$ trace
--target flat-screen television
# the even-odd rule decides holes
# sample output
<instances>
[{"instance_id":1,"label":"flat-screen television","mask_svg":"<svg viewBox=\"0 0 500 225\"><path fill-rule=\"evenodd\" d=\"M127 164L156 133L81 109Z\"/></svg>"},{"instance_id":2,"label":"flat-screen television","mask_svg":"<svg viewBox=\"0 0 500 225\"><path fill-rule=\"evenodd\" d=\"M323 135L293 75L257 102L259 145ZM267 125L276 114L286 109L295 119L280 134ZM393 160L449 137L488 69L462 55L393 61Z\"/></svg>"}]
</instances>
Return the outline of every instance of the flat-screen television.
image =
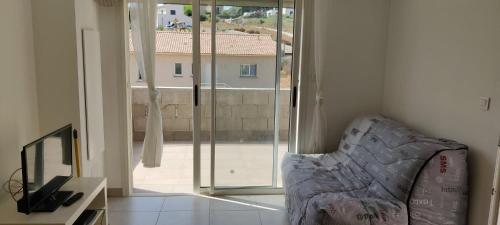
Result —
<instances>
[{"instance_id":1,"label":"flat-screen television","mask_svg":"<svg viewBox=\"0 0 500 225\"><path fill-rule=\"evenodd\" d=\"M18 211L27 214L31 212L51 212L56 210L72 193L71 191L58 191L67 181L71 179L73 174L72 159L72 125L67 125L23 147L21 154L23 189L23 196L17 203Z\"/></svg>"}]
</instances>

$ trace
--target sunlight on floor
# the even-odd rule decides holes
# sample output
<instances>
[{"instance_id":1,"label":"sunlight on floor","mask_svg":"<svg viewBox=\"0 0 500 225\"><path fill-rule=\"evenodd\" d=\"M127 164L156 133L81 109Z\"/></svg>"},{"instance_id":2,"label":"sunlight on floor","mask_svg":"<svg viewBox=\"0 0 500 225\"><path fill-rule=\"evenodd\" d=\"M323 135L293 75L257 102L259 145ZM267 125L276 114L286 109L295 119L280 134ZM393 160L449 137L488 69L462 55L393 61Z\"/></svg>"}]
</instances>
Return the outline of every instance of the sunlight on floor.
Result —
<instances>
[{"instance_id":1,"label":"sunlight on floor","mask_svg":"<svg viewBox=\"0 0 500 225\"><path fill-rule=\"evenodd\" d=\"M263 195L241 196L228 196L214 197L199 195L179 195L181 196L158 197L143 197L109 198L109 214L110 224L133 225L207 225L211 224L224 225L289 225L288 218L285 207L285 199L283 195Z\"/></svg>"},{"instance_id":2,"label":"sunlight on floor","mask_svg":"<svg viewBox=\"0 0 500 225\"><path fill-rule=\"evenodd\" d=\"M133 185L135 193L192 193L193 181L193 151L191 143L168 143L164 145L162 159L162 163L161 167L155 168L144 168L140 160L142 143L134 143L133 172ZM272 144L260 144L256 143L248 144L234 144L217 144L216 157L216 165L215 169L217 186L272 186L273 148ZM208 186L210 181L210 158L209 145L203 144L201 150L201 182L203 186ZM289 149L283 147L287 144L280 144L280 149L278 153L278 163ZM278 186L281 187L281 170L278 168Z\"/></svg>"}]
</instances>

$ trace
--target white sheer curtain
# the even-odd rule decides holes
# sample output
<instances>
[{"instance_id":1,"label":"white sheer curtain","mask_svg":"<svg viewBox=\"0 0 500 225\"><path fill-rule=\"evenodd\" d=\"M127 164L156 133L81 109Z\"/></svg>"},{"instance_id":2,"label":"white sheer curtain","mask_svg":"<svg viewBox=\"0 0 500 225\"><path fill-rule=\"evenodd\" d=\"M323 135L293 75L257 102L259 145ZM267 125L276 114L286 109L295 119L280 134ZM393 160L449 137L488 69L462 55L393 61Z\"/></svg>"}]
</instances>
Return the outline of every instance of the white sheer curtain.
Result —
<instances>
[{"instance_id":1,"label":"white sheer curtain","mask_svg":"<svg viewBox=\"0 0 500 225\"><path fill-rule=\"evenodd\" d=\"M161 163L162 150L163 146L162 118L159 103L159 93L155 85L155 70L156 32L155 25L156 27L157 4L157 0L130 0L129 5L131 16L131 32L133 44L136 56L137 65L139 70L145 77L148 88L149 98L148 111L144 144L143 149L142 161L145 167L159 167Z\"/></svg>"},{"instance_id":2,"label":"white sheer curtain","mask_svg":"<svg viewBox=\"0 0 500 225\"><path fill-rule=\"evenodd\" d=\"M317 10L315 10L317 0L305 0L303 12L303 47L301 81L301 97L299 131L299 147L298 152L304 154L313 154L326 152L325 145L327 121L324 109L325 96L323 94L324 87L323 82L324 72L322 71L323 61L322 42L324 41L322 37L319 33L320 29L317 22Z\"/></svg>"}]
</instances>

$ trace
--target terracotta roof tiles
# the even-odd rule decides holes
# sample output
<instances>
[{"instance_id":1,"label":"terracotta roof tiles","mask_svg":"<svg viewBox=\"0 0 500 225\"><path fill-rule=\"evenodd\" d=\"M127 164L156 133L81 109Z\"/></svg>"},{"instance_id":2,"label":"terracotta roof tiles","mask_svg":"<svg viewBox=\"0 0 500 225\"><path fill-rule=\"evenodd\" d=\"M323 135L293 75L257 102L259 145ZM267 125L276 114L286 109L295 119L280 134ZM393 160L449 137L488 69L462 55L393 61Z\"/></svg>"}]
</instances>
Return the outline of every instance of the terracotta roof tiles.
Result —
<instances>
[{"instance_id":1,"label":"terracotta roof tiles","mask_svg":"<svg viewBox=\"0 0 500 225\"><path fill-rule=\"evenodd\" d=\"M272 39L270 35L258 34L234 33L217 33L216 36L217 40L216 42L217 54L222 55L258 56L272 56L276 55L276 42ZM156 42L156 50L157 54L172 54L176 53L181 54L192 54L192 34L189 32L163 31L157 31ZM211 53L211 33L201 33L201 54L206 55ZM132 40L130 40L130 51L134 52L133 47Z\"/></svg>"}]
</instances>

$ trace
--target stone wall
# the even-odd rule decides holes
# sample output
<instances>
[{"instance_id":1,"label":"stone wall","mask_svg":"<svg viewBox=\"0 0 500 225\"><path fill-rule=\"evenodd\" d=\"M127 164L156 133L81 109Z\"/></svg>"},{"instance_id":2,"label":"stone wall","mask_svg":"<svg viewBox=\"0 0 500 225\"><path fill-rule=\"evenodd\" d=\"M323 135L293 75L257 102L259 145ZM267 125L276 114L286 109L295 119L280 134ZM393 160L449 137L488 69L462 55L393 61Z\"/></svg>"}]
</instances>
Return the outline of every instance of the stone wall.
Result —
<instances>
[{"instance_id":1,"label":"stone wall","mask_svg":"<svg viewBox=\"0 0 500 225\"><path fill-rule=\"evenodd\" d=\"M273 142L274 132L274 121L275 91L272 89L217 89L216 96L217 101L216 116L216 141L236 141L241 142L248 141ZM192 89L184 88L159 88L162 113L164 134L165 140L188 141L192 141L192 127L193 123L192 110ZM146 122L148 94L146 88L132 88L133 98L133 122L134 140L143 140ZM280 94L280 139L285 141L288 137L289 111L290 94L289 90L282 90ZM210 114L210 90L203 89L201 93L202 115L201 127L202 131L202 141L209 141L210 137L209 134L211 121Z\"/></svg>"}]
</instances>

